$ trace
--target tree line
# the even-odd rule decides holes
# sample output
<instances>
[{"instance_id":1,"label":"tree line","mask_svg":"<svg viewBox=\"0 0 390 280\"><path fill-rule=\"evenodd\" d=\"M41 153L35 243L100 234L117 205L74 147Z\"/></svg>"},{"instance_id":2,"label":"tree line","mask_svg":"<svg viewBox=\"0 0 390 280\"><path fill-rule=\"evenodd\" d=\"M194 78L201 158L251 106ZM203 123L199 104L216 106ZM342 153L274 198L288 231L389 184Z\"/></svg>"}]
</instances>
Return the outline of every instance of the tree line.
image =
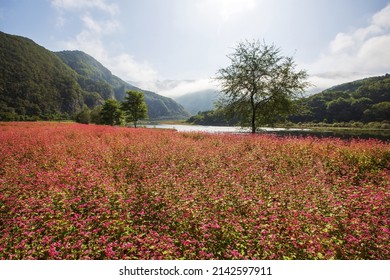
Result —
<instances>
[{"instance_id":1,"label":"tree line","mask_svg":"<svg viewBox=\"0 0 390 280\"><path fill-rule=\"evenodd\" d=\"M302 109L299 112L290 116L289 120L293 122L321 122L328 123L357 121L366 123L371 122L375 122L390 121L390 75L387 74L381 77L375 77L344 84L303 99L297 101L297 105Z\"/></svg>"},{"instance_id":2,"label":"tree line","mask_svg":"<svg viewBox=\"0 0 390 280\"><path fill-rule=\"evenodd\" d=\"M122 103L114 99L107 99L103 105L96 107L92 110L85 106L84 106L83 110L78 113L75 118L76 122L87 124L91 123L109 125L122 125L130 123L136 128L139 120L145 119L148 117L148 113L147 106L144 100L144 94L141 92L132 90L128 90L126 93L125 99Z\"/></svg>"}]
</instances>

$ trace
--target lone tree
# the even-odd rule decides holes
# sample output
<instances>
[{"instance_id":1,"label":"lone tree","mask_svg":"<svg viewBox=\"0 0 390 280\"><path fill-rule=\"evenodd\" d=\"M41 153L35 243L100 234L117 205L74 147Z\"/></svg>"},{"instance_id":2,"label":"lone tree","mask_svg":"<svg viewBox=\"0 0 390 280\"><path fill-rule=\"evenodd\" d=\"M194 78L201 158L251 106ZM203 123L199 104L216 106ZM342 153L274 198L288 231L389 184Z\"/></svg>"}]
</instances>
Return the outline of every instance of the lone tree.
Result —
<instances>
[{"instance_id":1,"label":"lone tree","mask_svg":"<svg viewBox=\"0 0 390 280\"><path fill-rule=\"evenodd\" d=\"M256 133L257 126L276 122L274 121L281 115L290 113L293 107L292 101L310 85L305 81L308 76L306 71L296 71L294 61L292 57L281 56L280 49L272 45L268 45L257 40L251 42L247 41L239 43L232 54L227 56L231 61L231 65L225 68L218 70L216 80L219 81L223 95L219 101L219 106L225 110L229 116L238 116L241 121L242 125L251 125L252 133Z\"/></svg>"},{"instance_id":2,"label":"lone tree","mask_svg":"<svg viewBox=\"0 0 390 280\"><path fill-rule=\"evenodd\" d=\"M126 122L133 122L135 128L137 127L137 123L140 119L144 119L147 118L147 106L144 100L144 95L142 92L131 90L127 91L126 90L127 97L126 95L125 100L122 104L122 107L125 112L126 116Z\"/></svg>"}]
</instances>

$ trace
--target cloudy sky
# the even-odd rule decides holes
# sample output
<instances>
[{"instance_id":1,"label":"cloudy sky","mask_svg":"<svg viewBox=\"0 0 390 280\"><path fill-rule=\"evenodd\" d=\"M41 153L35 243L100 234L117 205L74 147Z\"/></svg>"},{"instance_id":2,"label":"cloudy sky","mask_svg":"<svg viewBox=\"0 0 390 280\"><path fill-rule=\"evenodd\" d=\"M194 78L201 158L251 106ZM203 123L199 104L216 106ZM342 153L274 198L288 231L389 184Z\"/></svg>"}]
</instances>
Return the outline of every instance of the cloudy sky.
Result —
<instances>
[{"instance_id":1,"label":"cloudy sky","mask_svg":"<svg viewBox=\"0 0 390 280\"><path fill-rule=\"evenodd\" d=\"M294 57L299 69L306 69L310 76L310 80L316 87L312 92L344 82L369 76L382 75L390 71L390 0L196 0L0 0L0 31L12 34L28 37L49 50L81 50L93 56L120 78L146 89L155 91L163 95L173 96L216 86L210 80L219 69L228 65L229 61L226 57L240 41L258 39L263 40L268 44L274 44L281 49L283 54Z\"/></svg>"}]
</instances>

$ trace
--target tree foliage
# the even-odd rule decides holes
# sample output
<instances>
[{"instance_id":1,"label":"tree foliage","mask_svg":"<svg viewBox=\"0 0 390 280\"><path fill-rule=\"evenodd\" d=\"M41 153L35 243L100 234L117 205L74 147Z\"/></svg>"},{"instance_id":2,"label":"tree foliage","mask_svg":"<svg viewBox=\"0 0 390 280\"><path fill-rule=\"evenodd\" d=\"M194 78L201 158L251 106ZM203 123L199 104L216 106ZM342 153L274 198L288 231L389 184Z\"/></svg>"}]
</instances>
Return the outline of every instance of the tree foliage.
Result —
<instances>
[{"instance_id":1,"label":"tree foliage","mask_svg":"<svg viewBox=\"0 0 390 280\"><path fill-rule=\"evenodd\" d=\"M91 123L91 110L85 105L84 104L83 110L78 113L75 118L75 121L79 123L87 124Z\"/></svg>"},{"instance_id":2,"label":"tree foliage","mask_svg":"<svg viewBox=\"0 0 390 280\"><path fill-rule=\"evenodd\" d=\"M357 121L366 123L373 122L390 121L387 105L385 105L390 103L390 74L382 76L368 78L347 83L336 86L314 95L304 98L299 101L302 106L306 109L294 114L289 117L289 120L295 122L327 122L331 123L338 122Z\"/></svg>"},{"instance_id":3,"label":"tree foliage","mask_svg":"<svg viewBox=\"0 0 390 280\"><path fill-rule=\"evenodd\" d=\"M242 125L250 125L254 134L259 125L273 123L281 115L290 113L292 110L292 100L298 97L298 93L302 92L309 84L305 81L308 75L305 70L296 71L294 61L292 57L281 56L280 49L273 45L268 45L257 40L252 42L246 41L238 44L233 53L227 57L232 61L230 66L220 69L217 73L216 80L220 83L221 91L224 95L219 101L219 107L224 108L229 115L234 116L239 116Z\"/></svg>"},{"instance_id":4,"label":"tree foliage","mask_svg":"<svg viewBox=\"0 0 390 280\"><path fill-rule=\"evenodd\" d=\"M130 90L126 92L126 94L125 101L122 103L122 107L125 113L126 117L126 122L132 122L134 125L134 127L137 127L137 123L139 120L147 118L147 106L144 100L144 95L142 92L131 90Z\"/></svg>"},{"instance_id":5,"label":"tree foliage","mask_svg":"<svg viewBox=\"0 0 390 280\"><path fill-rule=\"evenodd\" d=\"M103 106L101 112L101 120L102 124L111 125L121 125L123 121L123 111L121 110L119 102L113 99L108 99Z\"/></svg>"},{"instance_id":6,"label":"tree foliage","mask_svg":"<svg viewBox=\"0 0 390 280\"><path fill-rule=\"evenodd\" d=\"M215 109L216 110L202 111L195 115L191 117L186 121L189 123L199 125L206 125L225 126L233 126L235 125L240 121L236 118L226 118L225 112L223 110L219 110Z\"/></svg>"}]
</instances>

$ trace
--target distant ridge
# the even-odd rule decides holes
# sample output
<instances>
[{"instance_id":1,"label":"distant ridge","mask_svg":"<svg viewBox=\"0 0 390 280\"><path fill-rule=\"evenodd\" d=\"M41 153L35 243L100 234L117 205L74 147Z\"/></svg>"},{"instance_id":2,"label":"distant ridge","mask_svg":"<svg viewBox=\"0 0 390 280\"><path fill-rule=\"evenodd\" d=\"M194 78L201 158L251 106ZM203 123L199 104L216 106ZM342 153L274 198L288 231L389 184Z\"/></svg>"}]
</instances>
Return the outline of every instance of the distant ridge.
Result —
<instances>
[{"instance_id":1,"label":"distant ridge","mask_svg":"<svg viewBox=\"0 0 390 280\"><path fill-rule=\"evenodd\" d=\"M176 101L180 104L189 112L193 115L196 115L198 112L203 111L208 111L213 109L214 107L214 102L217 101L218 97L218 93L216 90L210 89L208 90L199 91L195 92L186 94L175 98L175 102Z\"/></svg>"}]
</instances>

